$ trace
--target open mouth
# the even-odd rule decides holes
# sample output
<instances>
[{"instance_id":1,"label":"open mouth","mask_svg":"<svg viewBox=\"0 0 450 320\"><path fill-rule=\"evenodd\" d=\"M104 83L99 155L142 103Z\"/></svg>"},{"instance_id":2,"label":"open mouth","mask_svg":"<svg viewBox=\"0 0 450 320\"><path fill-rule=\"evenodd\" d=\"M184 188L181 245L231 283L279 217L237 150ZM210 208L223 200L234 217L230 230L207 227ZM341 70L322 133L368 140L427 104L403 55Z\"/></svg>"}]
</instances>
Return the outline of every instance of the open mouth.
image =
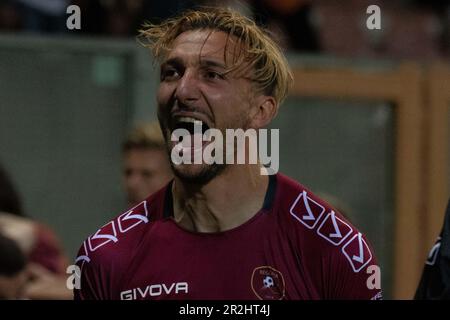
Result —
<instances>
[{"instance_id":1,"label":"open mouth","mask_svg":"<svg viewBox=\"0 0 450 320\"><path fill-rule=\"evenodd\" d=\"M178 117L174 119L171 123L170 128L171 132L172 132L178 129L184 129L188 131L190 135L198 134L201 133L202 135L210 128L209 125L202 121L198 119L191 117L187 117L183 116L185 117Z\"/></svg>"},{"instance_id":2,"label":"open mouth","mask_svg":"<svg viewBox=\"0 0 450 320\"><path fill-rule=\"evenodd\" d=\"M187 157L192 160L186 163L201 163L203 158L203 152L206 146L211 142L208 138L204 139L204 133L211 127L203 121L195 117L188 116L182 115L184 116L177 116L173 117L170 123L169 128L173 138L174 132L178 140L182 136L181 142L172 140L172 149L176 148L176 152L184 157ZM184 132L175 132L180 129L184 129ZM185 134L187 130L188 135Z\"/></svg>"}]
</instances>

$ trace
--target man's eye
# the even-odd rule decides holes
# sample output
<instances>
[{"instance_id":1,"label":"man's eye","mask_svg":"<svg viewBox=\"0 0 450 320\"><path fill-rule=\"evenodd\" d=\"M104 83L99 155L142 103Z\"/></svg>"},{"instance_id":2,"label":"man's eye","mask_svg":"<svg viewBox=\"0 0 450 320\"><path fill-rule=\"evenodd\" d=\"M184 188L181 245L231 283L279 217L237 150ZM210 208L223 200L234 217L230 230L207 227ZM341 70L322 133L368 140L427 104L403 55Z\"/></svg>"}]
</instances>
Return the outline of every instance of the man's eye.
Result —
<instances>
[{"instance_id":1,"label":"man's eye","mask_svg":"<svg viewBox=\"0 0 450 320\"><path fill-rule=\"evenodd\" d=\"M124 171L124 175L127 177L129 177L133 174L133 170L129 169L125 169Z\"/></svg>"},{"instance_id":2,"label":"man's eye","mask_svg":"<svg viewBox=\"0 0 450 320\"><path fill-rule=\"evenodd\" d=\"M224 75L218 72L214 71L206 71L205 74L206 78L211 79L224 79Z\"/></svg>"},{"instance_id":3,"label":"man's eye","mask_svg":"<svg viewBox=\"0 0 450 320\"><path fill-rule=\"evenodd\" d=\"M153 175L153 173L149 171L142 171L141 173L144 178L148 179L152 177Z\"/></svg>"},{"instance_id":4,"label":"man's eye","mask_svg":"<svg viewBox=\"0 0 450 320\"><path fill-rule=\"evenodd\" d=\"M165 69L167 70L162 70L161 75L161 80L169 80L178 77L178 71L174 69Z\"/></svg>"}]
</instances>

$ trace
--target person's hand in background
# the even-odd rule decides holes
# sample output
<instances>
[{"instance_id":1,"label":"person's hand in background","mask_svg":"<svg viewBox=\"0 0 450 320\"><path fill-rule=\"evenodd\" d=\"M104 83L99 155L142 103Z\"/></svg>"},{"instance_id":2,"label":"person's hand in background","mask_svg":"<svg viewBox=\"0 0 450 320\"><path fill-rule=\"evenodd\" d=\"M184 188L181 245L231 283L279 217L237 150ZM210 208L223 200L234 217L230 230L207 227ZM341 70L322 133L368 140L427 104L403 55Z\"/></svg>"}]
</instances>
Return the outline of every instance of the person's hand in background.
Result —
<instances>
[{"instance_id":1,"label":"person's hand in background","mask_svg":"<svg viewBox=\"0 0 450 320\"><path fill-rule=\"evenodd\" d=\"M68 289L66 285L67 278L62 275L55 274L40 265L34 263L30 263L27 268L28 274L30 279L24 289L24 295L27 299L36 300L69 300L73 299L73 294L72 290Z\"/></svg>"},{"instance_id":2,"label":"person's hand in background","mask_svg":"<svg viewBox=\"0 0 450 320\"><path fill-rule=\"evenodd\" d=\"M0 232L17 243L25 255L28 256L31 252L36 242L35 229L34 223L32 220L15 215L3 212L0 212Z\"/></svg>"}]
</instances>

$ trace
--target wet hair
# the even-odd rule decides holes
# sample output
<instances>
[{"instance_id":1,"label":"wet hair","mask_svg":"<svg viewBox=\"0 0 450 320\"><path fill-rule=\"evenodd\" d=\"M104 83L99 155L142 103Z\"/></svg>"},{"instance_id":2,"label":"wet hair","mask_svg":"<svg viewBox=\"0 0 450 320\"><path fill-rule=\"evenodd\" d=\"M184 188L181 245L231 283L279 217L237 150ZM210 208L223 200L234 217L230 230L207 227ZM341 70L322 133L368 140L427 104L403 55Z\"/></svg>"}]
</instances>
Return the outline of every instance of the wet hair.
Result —
<instances>
[{"instance_id":1,"label":"wet hair","mask_svg":"<svg viewBox=\"0 0 450 320\"><path fill-rule=\"evenodd\" d=\"M233 61L228 71L238 70L239 68L249 66L252 70L250 78L256 84L256 88L261 92L274 98L279 106L287 95L290 86L293 82L293 77L289 65L280 48L271 37L268 31L257 25L254 21L231 9L215 7L203 7L195 10L189 10L174 18L170 18L159 24L145 24L140 31L139 39L143 45L149 48L160 63L169 51L175 39L181 34L188 31L201 30L220 31L227 34L226 51L230 40L233 36L237 41L234 50Z\"/></svg>"}]
</instances>

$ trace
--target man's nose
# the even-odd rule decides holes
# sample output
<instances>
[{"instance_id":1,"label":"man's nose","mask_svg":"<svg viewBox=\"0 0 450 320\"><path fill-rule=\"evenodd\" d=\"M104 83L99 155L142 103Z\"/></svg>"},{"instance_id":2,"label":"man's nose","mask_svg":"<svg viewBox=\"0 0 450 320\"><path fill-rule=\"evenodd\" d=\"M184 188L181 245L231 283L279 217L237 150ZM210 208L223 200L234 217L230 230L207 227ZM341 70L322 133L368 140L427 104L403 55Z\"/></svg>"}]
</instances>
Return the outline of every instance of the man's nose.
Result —
<instances>
[{"instance_id":1,"label":"man's nose","mask_svg":"<svg viewBox=\"0 0 450 320\"><path fill-rule=\"evenodd\" d=\"M141 180L141 179L139 175L140 174L134 173L126 177L126 183L128 188L135 188L139 187Z\"/></svg>"},{"instance_id":2,"label":"man's nose","mask_svg":"<svg viewBox=\"0 0 450 320\"><path fill-rule=\"evenodd\" d=\"M175 98L182 103L192 102L199 99L200 95L198 84L198 78L194 72L190 71L186 71L180 79L177 86L175 93Z\"/></svg>"}]
</instances>

